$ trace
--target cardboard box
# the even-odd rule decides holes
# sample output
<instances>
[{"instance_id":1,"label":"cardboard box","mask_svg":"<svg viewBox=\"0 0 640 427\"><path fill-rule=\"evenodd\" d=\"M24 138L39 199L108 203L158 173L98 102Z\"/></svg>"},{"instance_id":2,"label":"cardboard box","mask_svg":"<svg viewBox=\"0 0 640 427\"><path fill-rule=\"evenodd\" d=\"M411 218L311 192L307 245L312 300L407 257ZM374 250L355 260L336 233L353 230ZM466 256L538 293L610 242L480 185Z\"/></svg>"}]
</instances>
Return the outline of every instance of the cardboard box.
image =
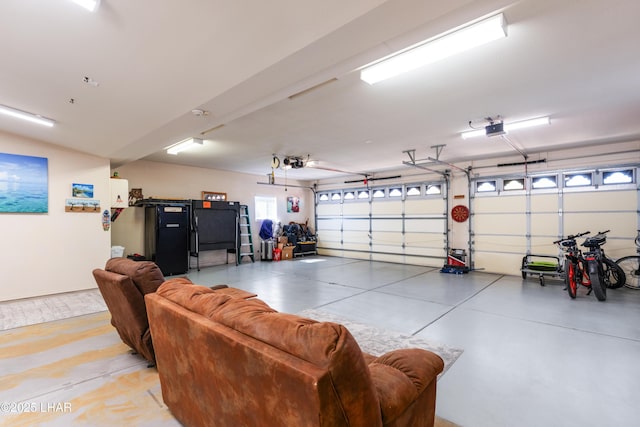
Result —
<instances>
[{"instance_id":1,"label":"cardboard box","mask_svg":"<svg viewBox=\"0 0 640 427\"><path fill-rule=\"evenodd\" d=\"M284 260L291 260L294 258L293 253L295 246L286 246L282 248L281 259Z\"/></svg>"},{"instance_id":2,"label":"cardboard box","mask_svg":"<svg viewBox=\"0 0 640 427\"><path fill-rule=\"evenodd\" d=\"M288 243L288 237L286 236L281 236L279 237L278 238L278 242L280 245L280 243L284 245L282 246L286 246Z\"/></svg>"}]
</instances>

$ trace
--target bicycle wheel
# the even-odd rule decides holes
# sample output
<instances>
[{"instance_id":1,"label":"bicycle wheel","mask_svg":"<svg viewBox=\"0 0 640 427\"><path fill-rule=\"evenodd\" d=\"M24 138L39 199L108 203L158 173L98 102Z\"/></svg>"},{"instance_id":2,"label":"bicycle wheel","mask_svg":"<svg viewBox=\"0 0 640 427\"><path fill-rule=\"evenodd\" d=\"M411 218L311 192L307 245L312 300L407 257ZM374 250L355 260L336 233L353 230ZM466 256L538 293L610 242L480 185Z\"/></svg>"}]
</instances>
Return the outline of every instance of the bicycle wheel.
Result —
<instances>
[{"instance_id":1,"label":"bicycle wheel","mask_svg":"<svg viewBox=\"0 0 640 427\"><path fill-rule=\"evenodd\" d=\"M589 276L591 283L591 287L598 301L606 301L606 286L604 282L602 268L599 263L595 260L588 260L588 266Z\"/></svg>"},{"instance_id":2,"label":"bicycle wheel","mask_svg":"<svg viewBox=\"0 0 640 427\"><path fill-rule=\"evenodd\" d=\"M576 298L577 291L576 272L576 267L574 263L568 260L565 260L564 265L564 269L565 275L564 279L567 291L569 295L572 299Z\"/></svg>"},{"instance_id":3,"label":"bicycle wheel","mask_svg":"<svg viewBox=\"0 0 640 427\"><path fill-rule=\"evenodd\" d=\"M603 258L603 265L604 277L605 283L607 288L614 289L619 288L625 285L626 279L625 272L612 260L608 258Z\"/></svg>"},{"instance_id":4,"label":"bicycle wheel","mask_svg":"<svg viewBox=\"0 0 640 427\"><path fill-rule=\"evenodd\" d=\"M625 274L626 281L625 286L632 289L640 290L640 284L639 280L640 276L640 256L636 255L637 256L628 256L618 259L616 263L622 269Z\"/></svg>"}]
</instances>

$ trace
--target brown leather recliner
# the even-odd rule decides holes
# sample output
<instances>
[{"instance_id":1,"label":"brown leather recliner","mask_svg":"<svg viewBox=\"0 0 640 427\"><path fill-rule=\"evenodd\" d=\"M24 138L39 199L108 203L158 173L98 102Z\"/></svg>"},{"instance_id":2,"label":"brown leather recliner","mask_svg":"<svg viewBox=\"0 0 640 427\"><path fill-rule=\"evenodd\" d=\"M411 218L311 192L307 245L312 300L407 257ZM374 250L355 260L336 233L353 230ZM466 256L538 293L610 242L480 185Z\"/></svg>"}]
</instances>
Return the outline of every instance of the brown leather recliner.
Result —
<instances>
[{"instance_id":1,"label":"brown leather recliner","mask_svg":"<svg viewBox=\"0 0 640 427\"><path fill-rule=\"evenodd\" d=\"M155 356L147 316L144 295L154 293L165 280L160 268L152 261L136 261L126 258L113 258L107 261L104 270L100 269L93 270L93 275L112 317L111 323L117 331L123 342L141 355L152 364L155 364Z\"/></svg>"},{"instance_id":2,"label":"brown leather recliner","mask_svg":"<svg viewBox=\"0 0 640 427\"><path fill-rule=\"evenodd\" d=\"M156 350L158 372L164 401L175 417L185 426L229 426L258 427L267 425L290 427L432 427L434 423L437 375L443 370L443 361L438 355L422 349L399 349L377 357L362 352L354 338L344 326L328 322L320 322L289 314L276 312L260 299L245 300L231 297L197 285L180 285L167 281L154 293L146 296L148 315Z\"/></svg>"}]
</instances>

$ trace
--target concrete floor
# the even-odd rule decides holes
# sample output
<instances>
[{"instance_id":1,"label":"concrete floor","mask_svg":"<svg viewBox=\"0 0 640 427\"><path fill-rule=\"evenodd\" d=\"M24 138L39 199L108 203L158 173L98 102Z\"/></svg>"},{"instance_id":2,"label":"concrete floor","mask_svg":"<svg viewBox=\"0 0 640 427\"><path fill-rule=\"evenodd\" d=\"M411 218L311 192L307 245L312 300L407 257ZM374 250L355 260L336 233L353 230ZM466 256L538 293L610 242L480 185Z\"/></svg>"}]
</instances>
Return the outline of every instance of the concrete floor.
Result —
<instances>
[{"instance_id":1,"label":"concrete floor","mask_svg":"<svg viewBox=\"0 0 640 427\"><path fill-rule=\"evenodd\" d=\"M464 353L438 382L437 414L462 426L637 426L640 419L640 363L636 364L640 357L640 292L628 289L609 290L607 302L599 302L582 287L576 300L571 300L559 281L548 279L544 288L536 279L475 272L463 275L443 274L436 268L422 267L326 257L307 257L290 261L246 263L239 266L225 265L189 271L188 277L196 283L209 286L222 283L257 293L260 298L279 311L294 313L307 309L319 309L362 323L464 349ZM6 321L14 310L33 311L32 300L1 304ZM43 313L34 312L34 322L41 321Z\"/></svg>"},{"instance_id":2,"label":"concrete floor","mask_svg":"<svg viewBox=\"0 0 640 427\"><path fill-rule=\"evenodd\" d=\"M547 279L543 288L536 279L475 272L463 275L445 274L433 268L323 257L308 257L290 261L249 263L238 266L207 267L199 272L192 270L188 275L193 282L210 286L221 283L255 292L276 310L293 313L310 308L321 309L356 321L461 348L465 351L438 384L437 414L462 426L637 426L640 419L640 361L640 319L640 291L625 289L609 290L607 302L599 302L583 288L575 300L571 300L560 281Z\"/></svg>"}]
</instances>

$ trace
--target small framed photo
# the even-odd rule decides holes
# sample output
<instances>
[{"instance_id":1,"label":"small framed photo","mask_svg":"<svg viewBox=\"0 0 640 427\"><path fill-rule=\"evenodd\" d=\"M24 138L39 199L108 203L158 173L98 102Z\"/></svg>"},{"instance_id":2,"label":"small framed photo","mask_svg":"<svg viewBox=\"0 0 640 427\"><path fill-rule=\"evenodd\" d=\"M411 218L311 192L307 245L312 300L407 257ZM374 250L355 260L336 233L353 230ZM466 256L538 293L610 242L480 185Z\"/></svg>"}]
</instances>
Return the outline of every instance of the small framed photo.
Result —
<instances>
[{"instance_id":1,"label":"small framed photo","mask_svg":"<svg viewBox=\"0 0 640 427\"><path fill-rule=\"evenodd\" d=\"M226 193L216 192L202 191L202 200L209 201L226 201L227 199L227 195Z\"/></svg>"},{"instance_id":2,"label":"small framed photo","mask_svg":"<svg viewBox=\"0 0 640 427\"><path fill-rule=\"evenodd\" d=\"M92 184L88 184L72 183L72 197L77 198L94 198L94 187Z\"/></svg>"}]
</instances>

